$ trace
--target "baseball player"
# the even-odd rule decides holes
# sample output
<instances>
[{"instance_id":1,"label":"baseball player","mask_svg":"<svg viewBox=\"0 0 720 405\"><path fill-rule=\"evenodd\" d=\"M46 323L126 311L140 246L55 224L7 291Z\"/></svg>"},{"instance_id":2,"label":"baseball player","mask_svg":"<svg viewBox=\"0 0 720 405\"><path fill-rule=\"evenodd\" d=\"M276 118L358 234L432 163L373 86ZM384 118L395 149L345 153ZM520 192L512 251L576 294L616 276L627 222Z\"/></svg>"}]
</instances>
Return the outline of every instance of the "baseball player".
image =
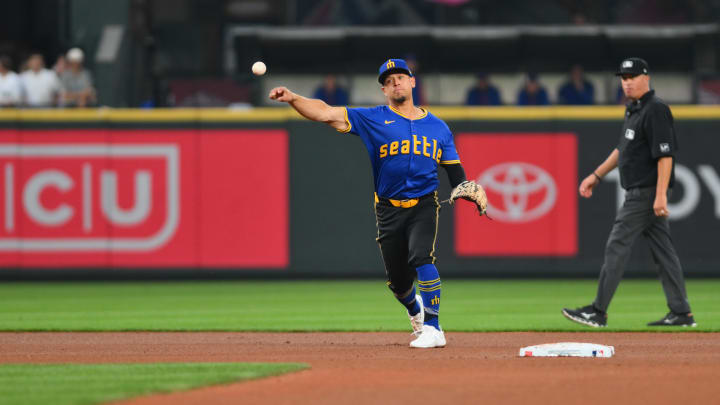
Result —
<instances>
[{"instance_id":1,"label":"baseball player","mask_svg":"<svg viewBox=\"0 0 720 405\"><path fill-rule=\"evenodd\" d=\"M596 170L582 181L579 190L581 196L588 198L592 196L593 189L608 172L618 167L622 187L627 190L624 203L618 212L606 246L604 264L601 270L596 298L591 305L575 309L562 309L563 315L571 321L594 327L603 327L607 325L607 310L620 281L634 242L641 233L649 242L654 260L658 266L660 277L670 312L660 320L647 324L651 326L697 326L688 302L682 268L671 239L668 218L669 213L667 199L673 185L675 157L678 147L672 114L667 104L656 96L654 90L650 90L649 68L647 62L639 58L630 58L623 61L616 75L621 77L622 88L630 102L627 106L624 125L618 146Z\"/></svg>"},{"instance_id":2,"label":"baseball player","mask_svg":"<svg viewBox=\"0 0 720 405\"><path fill-rule=\"evenodd\" d=\"M409 345L415 348L445 347L446 340L438 319L441 295L441 281L435 263L435 251L440 205L437 194L439 166L444 166L451 184L455 189L451 199L462 198L474 200L482 213L485 208L485 200L458 191L476 186L474 182L468 182L455 147L452 134L445 123L424 109L415 106L411 95L416 80L403 59L389 59L380 66L378 79L388 105L364 108L331 107L321 100L305 98L284 87L278 87L271 90L269 95L271 99L287 103L309 120L326 123L340 132L358 135L367 149L373 170L375 191L375 209L378 231L378 241L385 267L389 287L398 301L406 307L416 338ZM414 285L415 277L417 281L418 296Z\"/></svg>"}]
</instances>

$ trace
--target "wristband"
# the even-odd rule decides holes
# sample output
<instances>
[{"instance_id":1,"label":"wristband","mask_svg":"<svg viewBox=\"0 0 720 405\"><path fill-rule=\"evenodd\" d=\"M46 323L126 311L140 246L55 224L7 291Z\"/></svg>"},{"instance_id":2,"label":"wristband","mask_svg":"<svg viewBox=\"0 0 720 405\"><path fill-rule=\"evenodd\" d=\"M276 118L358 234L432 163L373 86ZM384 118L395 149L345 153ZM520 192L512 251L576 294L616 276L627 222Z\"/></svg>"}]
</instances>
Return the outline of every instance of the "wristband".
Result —
<instances>
[{"instance_id":1,"label":"wristband","mask_svg":"<svg viewBox=\"0 0 720 405\"><path fill-rule=\"evenodd\" d=\"M592 174L599 180L597 181L601 181L601 177L600 176L596 174L597 173L593 171Z\"/></svg>"}]
</instances>

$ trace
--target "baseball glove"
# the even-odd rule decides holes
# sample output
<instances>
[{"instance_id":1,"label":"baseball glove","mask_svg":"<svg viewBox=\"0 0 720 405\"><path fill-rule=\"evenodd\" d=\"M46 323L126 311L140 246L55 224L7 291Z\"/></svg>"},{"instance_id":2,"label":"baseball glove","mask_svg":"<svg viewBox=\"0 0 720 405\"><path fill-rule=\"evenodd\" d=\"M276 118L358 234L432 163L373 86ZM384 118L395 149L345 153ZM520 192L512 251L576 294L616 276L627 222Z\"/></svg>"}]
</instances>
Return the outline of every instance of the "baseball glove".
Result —
<instances>
[{"instance_id":1,"label":"baseball glove","mask_svg":"<svg viewBox=\"0 0 720 405\"><path fill-rule=\"evenodd\" d=\"M466 180L453 189L450 196L449 203L453 204L457 199L461 198L475 203L481 216L486 214L487 206L487 197L485 192L481 185L478 184L473 181L468 181Z\"/></svg>"}]
</instances>

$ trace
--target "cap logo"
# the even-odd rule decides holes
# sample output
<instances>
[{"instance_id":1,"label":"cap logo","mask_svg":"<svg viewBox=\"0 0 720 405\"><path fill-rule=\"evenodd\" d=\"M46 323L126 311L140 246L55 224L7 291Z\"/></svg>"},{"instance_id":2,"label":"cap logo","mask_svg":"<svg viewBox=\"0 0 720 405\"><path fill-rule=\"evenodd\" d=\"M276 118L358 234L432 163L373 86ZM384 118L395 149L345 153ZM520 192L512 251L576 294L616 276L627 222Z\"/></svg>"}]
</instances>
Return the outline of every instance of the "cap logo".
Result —
<instances>
[{"instance_id":1,"label":"cap logo","mask_svg":"<svg viewBox=\"0 0 720 405\"><path fill-rule=\"evenodd\" d=\"M391 60L387 60L389 61L386 64L386 69L394 68L395 66L395 62Z\"/></svg>"},{"instance_id":2,"label":"cap logo","mask_svg":"<svg viewBox=\"0 0 720 405\"><path fill-rule=\"evenodd\" d=\"M633 66L633 61L627 60L622 63L622 68L632 68Z\"/></svg>"}]
</instances>

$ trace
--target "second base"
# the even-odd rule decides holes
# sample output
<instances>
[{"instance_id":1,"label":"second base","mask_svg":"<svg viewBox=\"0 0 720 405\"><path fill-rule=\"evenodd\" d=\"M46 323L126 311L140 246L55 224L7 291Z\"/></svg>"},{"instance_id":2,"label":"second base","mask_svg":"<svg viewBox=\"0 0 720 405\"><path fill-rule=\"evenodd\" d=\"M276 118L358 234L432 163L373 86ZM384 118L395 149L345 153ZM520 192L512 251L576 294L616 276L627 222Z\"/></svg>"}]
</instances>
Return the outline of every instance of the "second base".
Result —
<instances>
[{"instance_id":1,"label":"second base","mask_svg":"<svg viewBox=\"0 0 720 405\"><path fill-rule=\"evenodd\" d=\"M591 343L565 342L561 342L524 347L519 350L519 357L599 357L608 358L613 356L615 351L613 346L608 346Z\"/></svg>"}]
</instances>

